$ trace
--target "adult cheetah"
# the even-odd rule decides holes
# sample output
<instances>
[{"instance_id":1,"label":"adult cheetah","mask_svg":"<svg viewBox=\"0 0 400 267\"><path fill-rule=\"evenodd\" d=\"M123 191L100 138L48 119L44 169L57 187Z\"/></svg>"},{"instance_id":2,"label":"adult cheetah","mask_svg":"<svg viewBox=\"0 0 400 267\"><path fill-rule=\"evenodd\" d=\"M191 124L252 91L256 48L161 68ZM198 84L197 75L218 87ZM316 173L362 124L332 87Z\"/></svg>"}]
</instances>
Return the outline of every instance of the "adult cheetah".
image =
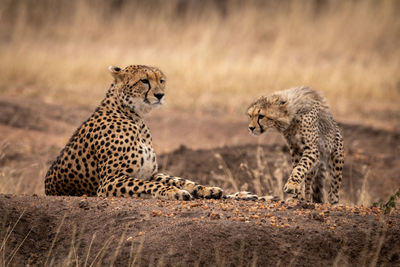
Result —
<instances>
[{"instance_id":1,"label":"adult cheetah","mask_svg":"<svg viewBox=\"0 0 400 267\"><path fill-rule=\"evenodd\" d=\"M283 134L289 146L293 165L293 169L289 178L284 187L285 192L291 194L294 199L304 200L319 203L324 203L323 186L327 166L331 177L328 199L331 204L339 203L339 189L342 179L342 170L344 162L343 141L340 131L323 98L318 92L307 87L298 87L277 92L267 97L262 96L250 105L247 111L250 118L249 129L252 134L257 135L263 134L267 129L274 128Z\"/></svg>"},{"instance_id":2,"label":"adult cheetah","mask_svg":"<svg viewBox=\"0 0 400 267\"><path fill-rule=\"evenodd\" d=\"M118 67L110 66L109 69L114 79L104 99L91 116L77 129L59 155L49 168L45 178L45 195L98 196L139 196L143 197L148 196L164 199L190 200L194 197L207 198L220 198L223 192L220 188L203 186L191 181L180 178L159 173L156 160L156 156L152 146L152 140L150 132L143 119L144 115L164 102L164 93L166 81L166 77L158 68L140 65L132 65L122 69Z\"/></svg>"}]
</instances>

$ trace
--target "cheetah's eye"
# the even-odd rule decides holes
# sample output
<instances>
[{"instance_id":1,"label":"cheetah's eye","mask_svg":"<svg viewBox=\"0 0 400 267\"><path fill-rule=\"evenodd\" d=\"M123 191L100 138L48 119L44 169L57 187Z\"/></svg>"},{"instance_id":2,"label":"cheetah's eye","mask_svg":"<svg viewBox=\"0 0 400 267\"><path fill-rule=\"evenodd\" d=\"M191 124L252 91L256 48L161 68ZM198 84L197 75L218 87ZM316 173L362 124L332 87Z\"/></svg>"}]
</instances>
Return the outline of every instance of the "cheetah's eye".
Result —
<instances>
[{"instance_id":1,"label":"cheetah's eye","mask_svg":"<svg viewBox=\"0 0 400 267\"><path fill-rule=\"evenodd\" d=\"M166 81L162 79L160 81L161 85L162 84Z\"/></svg>"},{"instance_id":2,"label":"cheetah's eye","mask_svg":"<svg viewBox=\"0 0 400 267\"><path fill-rule=\"evenodd\" d=\"M149 84L149 80L147 79L141 79L141 82L145 84Z\"/></svg>"},{"instance_id":3,"label":"cheetah's eye","mask_svg":"<svg viewBox=\"0 0 400 267\"><path fill-rule=\"evenodd\" d=\"M259 114L258 117L258 119L263 119L265 116L261 114Z\"/></svg>"}]
</instances>

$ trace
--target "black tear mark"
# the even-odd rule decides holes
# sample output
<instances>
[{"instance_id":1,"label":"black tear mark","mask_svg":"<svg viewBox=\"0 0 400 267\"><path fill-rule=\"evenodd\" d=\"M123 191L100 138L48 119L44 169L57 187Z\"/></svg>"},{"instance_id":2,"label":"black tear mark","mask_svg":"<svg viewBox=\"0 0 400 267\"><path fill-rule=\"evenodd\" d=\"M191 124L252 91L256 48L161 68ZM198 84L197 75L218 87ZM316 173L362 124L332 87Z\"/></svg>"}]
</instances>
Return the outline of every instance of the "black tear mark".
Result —
<instances>
[{"instance_id":1,"label":"black tear mark","mask_svg":"<svg viewBox=\"0 0 400 267\"><path fill-rule=\"evenodd\" d=\"M147 103L149 103L148 98L148 93L150 92L151 88L150 82L146 83L148 84L148 90L146 91L144 101Z\"/></svg>"},{"instance_id":2,"label":"black tear mark","mask_svg":"<svg viewBox=\"0 0 400 267\"><path fill-rule=\"evenodd\" d=\"M264 131L264 130L260 123L260 119L258 116L257 123L259 125L260 129L260 133L263 133Z\"/></svg>"}]
</instances>

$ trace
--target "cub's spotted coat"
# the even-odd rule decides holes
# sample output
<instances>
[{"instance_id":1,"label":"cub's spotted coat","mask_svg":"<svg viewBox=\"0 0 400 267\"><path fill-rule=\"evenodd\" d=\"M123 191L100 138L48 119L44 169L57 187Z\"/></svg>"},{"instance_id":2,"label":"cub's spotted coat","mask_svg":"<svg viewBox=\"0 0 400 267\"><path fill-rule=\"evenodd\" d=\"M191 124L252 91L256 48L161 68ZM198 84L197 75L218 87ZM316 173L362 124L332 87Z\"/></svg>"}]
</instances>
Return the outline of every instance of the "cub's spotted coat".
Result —
<instances>
[{"instance_id":1,"label":"cub's spotted coat","mask_svg":"<svg viewBox=\"0 0 400 267\"><path fill-rule=\"evenodd\" d=\"M343 141L340 131L327 106L324 99L316 91L306 87L298 87L277 92L270 96L259 98L248 107L248 114L250 118L249 131L255 135L260 135L270 128L274 128L283 134L289 146L293 165L293 169L289 178L284 187L285 192L291 194L293 198L320 203L324 202L323 187L327 167L330 175L330 186L328 196L329 203L336 204L339 200L339 188L342 181L342 170L344 162Z\"/></svg>"}]
</instances>

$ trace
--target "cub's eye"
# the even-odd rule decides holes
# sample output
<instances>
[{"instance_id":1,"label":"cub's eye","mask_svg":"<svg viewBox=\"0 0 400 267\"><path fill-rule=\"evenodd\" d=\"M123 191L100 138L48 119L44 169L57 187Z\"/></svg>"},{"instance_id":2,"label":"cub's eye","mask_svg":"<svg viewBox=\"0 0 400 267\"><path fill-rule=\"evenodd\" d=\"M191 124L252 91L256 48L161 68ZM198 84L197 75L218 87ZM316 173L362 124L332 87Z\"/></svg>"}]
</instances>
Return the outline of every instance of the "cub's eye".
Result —
<instances>
[{"instance_id":1,"label":"cub's eye","mask_svg":"<svg viewBox=\"0 0 400 267\"><path fill-rule=\"evenodd\" d=\"M263 119L265 116L261 114L259 114L258 117L258 119Z\"/></svg>"},{"instance_id":2,"label":"cub's eye","mask_svg":"<svg viewBox=\"0 0 400 267\"><path fill-rule=\"evenodd\" d=\"M147 79L141 79L141 82L145 84L149 84L149 80Z\"/></svg>"},{"instance_id":3,"label":"cub's eye","mask_svg":"<svg viewBox=\"0 0 400 267\"><path fill-rule=\"evenodd\" d=\"M161 85L162 84L166 81L162 79L160 81Z\"/></svg>"}]
</instances>

